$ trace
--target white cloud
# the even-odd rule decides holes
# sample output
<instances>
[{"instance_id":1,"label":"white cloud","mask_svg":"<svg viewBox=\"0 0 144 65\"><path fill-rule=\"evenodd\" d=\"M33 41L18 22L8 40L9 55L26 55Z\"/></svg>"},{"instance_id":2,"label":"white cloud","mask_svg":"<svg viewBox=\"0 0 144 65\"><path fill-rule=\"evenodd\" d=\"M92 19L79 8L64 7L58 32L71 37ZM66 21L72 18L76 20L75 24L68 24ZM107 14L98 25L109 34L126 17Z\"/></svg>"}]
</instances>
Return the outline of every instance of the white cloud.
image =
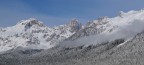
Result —
<instances>
[{"instance_id":1,"label":"white cloud","mask_svg":"<svg viewBox=\"0 0 144 65\"><path fill-rule=\"evenodd\" d=\"M102 34L96 35L85 37L80 38L74 41L65 41L61 43L60 42L60 46L69 47L84 45L97 44L103 43L108 41L112 41L118 39L129 39L139 33L143 31L144 31L144 21L138 20L134 20L133 22L128 25L122 27L117 31L113 33L106 34Z\"/></svg>"}]
</instances>

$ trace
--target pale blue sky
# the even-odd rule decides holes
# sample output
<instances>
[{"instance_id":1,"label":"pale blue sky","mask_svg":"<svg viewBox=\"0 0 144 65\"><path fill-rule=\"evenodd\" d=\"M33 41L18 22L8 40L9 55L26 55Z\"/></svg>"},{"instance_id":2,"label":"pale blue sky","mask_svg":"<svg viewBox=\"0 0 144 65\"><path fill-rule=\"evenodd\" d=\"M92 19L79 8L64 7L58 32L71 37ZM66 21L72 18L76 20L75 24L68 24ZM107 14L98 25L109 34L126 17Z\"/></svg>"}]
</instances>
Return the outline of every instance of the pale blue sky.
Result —
<instances>
[{"instance_id":1,"label":"pale blue sky","mask_svg":"<svg viewBox=\"0 0 144 65\"><path fill-rule=\"evenodd\" d=\"M84 23L88 21L89 20L97 19L99 17L104 16L113 17L118 15L119 11L123 11L126 12L130 10L139 10L144 8L144 0L0 0L0 27L3 27L15 25L17 22L23 19L33 18L37 18L38 20L43 21L46 25L51 26L59 25L63 24L68 23L71 19L76 18L81 22Z\"/></svg>"}]
</instances>

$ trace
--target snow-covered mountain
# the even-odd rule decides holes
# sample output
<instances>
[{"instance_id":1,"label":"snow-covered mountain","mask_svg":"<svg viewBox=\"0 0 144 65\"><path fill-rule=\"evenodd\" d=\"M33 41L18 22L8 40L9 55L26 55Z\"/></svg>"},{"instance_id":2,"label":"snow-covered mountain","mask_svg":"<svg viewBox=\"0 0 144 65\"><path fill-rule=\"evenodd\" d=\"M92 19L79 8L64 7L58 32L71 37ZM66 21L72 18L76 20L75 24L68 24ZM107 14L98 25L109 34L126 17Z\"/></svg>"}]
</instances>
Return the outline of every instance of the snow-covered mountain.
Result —
<instances>
[{"instance_id":1,"label":"snow-covered mountain","mask_svg":"<svg viewBox=\"0 0 144 65\"><path fill-rule=\"evenodd\" d=\"M91 42L89 43L90 45L92 41L93 42L92 44L100 43L99 40L103 41L116 40L114 39L124 38L126 39L132 37L138 33L144 30L144 10L139 10L141 11L130 11L126 13L122 12L117 16L113 18L103 17L97 19L89 22L85 25L83 25L76 20L77 19L72 20L69 24L62 25L54 27L51 28L45 25L41 22L35 19L31 18L27 20L23 20L16 24L15 26L3 28L0 28L0 52L2 51L6 51L12 49L14 49L18 47L30 48L35 49L47 49L51 48L55 46L61 42L65 40L77 40L79 39L84 42ZM86 39L81 39L81 38L85 38ZM74 43L77 44L79 43ZM79 40L78 42L80 42Z\"/></svg>"},{"instance_id":2,"label":"snow-covered mountain","mask_svg":"<svg viewBox=\"0 0 144 65\"><path fill-rule=\"evenodd\" d=\"M23 20L18 23L14 26L5 28L1 28L0 31L0 49L1 49L0 51L4 51L12 49L19 47L27 47L31 48L46 49L50 48L54 46L55 46L55 44L71 36L72 35L81 28L80 23L79 24L77 20L72 20L69 24L63 25L62 25L55 27L52 28L48 27L41 22L33 18L31 18L27 20Z\"/></svg>"},{"instance_id":3,"label":"snow-covered mountain","mask_svg":"<svg viewBox=\"0 0 144 65\"><path fill-rule=\"evenodd\" d=\"M105 16L105 17L98 18L97 20L90 21L86 24L84 29L80 30L78 33L74 34L71 38L73 40L80 37L84 36L88 36L90 35L103 33L104 34L108 34L112 33L111 34L121 30L123 30L124 33L128 33L139 32L143 30L143 24L140 24L144 22L144 10L139 10L141 11L130 11L126 13L125 13L121 11L119 15L113 18L109 18ZM139 24L141 25L138 25ZM135 29L132 29L133 28Z\"/></svg>"}]
</instances>

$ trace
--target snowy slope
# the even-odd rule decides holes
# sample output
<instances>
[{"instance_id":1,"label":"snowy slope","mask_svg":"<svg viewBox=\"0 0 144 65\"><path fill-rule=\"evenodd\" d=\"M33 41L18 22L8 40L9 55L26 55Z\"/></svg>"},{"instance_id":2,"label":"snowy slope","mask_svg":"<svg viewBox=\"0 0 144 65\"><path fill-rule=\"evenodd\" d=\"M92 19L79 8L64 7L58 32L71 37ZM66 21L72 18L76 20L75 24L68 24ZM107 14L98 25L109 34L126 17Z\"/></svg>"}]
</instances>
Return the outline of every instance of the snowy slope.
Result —
<instances>
[{"instance_id":1,"label":"snowy slope","mask_svg":"<svg viewBox=\"0 0 144 65\"><path fill-rule=\"evenodd\" d=\"M9 50L14 48L21 47L25 47L40 49L47 49L52 47L56 45L55 44L69 37L76 32L75 30L71 31L72 29L73 28L69 26L72 24L63 25L52 28L50 28L46 26L41 22L33 18L31 18L27 20L23 20L14 26L0 29L0 50L1 48L0 52L3 51Z\"/></svg>"}]
</instances>

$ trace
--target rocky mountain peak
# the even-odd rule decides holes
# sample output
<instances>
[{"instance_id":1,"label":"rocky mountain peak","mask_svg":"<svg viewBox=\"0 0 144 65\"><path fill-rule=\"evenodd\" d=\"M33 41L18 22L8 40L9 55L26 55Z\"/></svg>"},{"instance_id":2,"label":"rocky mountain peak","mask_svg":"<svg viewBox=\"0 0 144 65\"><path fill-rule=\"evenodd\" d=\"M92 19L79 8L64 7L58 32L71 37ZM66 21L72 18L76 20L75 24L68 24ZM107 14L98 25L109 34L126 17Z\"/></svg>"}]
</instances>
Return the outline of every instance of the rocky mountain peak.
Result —
<instances>
[{"instance_id":1,"label":"rocky mountain peak","mask_svg":"<svg viewBox=\"0 0 144 65\"><path fill-rule=\"evenodd\" d=\"M86 27L96 27L100 25L103 25L108 23L108 17L106 16L102 17L101 17L96 20L93 20L86 23Z\"/></svg>"},{"instance_id":2,"label":"rocky mountain peak","mask_svg":"<svg viewBox=\"0 0 144 65\"><path fill-rule=\"evenodd\" d=\"M41 22L34 18L31 18L27 20L23 20L19 23L17 24L24 25L26 27L37 26L44 27L45 25Z\"/></svg>"},{"instance_id":3,"label":"rocky mountain peak","mask_svg":"<svg viewBox=\"0 0 144 65\"><path fill-rule=\"evenodd\" d=\"M82 24L78 22L78 20L77 19L73 19L73 21L72 19L68 25L69 26L70 26L72 32L74 32L78 31L82 28Z\"/></svg>"},{"instance_id":4,"label":"rocky mountain peak","mask_svg":"<svg viewBox=\"0 0 144 65\"><path fill-rule=\"evenodd\" d=\"M105 24L109 21L107 21L108 17L106 16L98 18L98 24Z\"/></svg>"}]
</instances>

